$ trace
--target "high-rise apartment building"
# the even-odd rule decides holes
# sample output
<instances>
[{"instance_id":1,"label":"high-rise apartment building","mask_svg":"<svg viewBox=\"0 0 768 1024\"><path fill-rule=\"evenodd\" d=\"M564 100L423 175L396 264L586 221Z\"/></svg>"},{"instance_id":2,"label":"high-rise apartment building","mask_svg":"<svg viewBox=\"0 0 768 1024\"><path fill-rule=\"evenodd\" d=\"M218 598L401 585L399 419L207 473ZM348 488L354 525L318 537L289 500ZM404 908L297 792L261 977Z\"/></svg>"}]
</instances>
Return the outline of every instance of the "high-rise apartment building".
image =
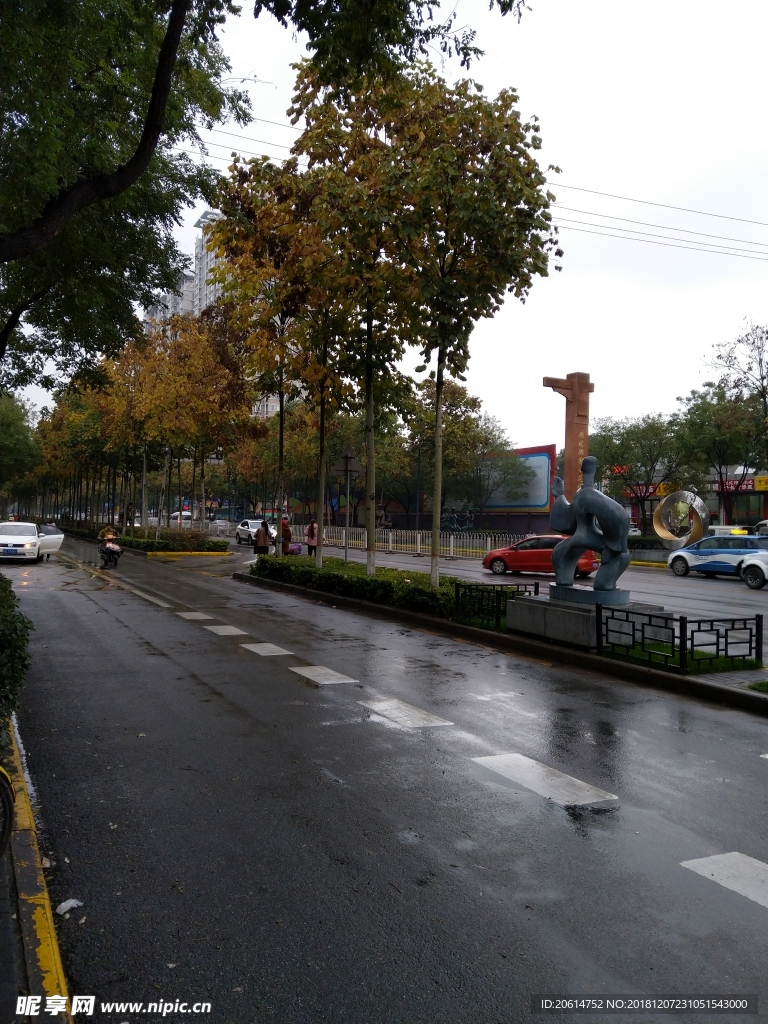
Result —
<instances>
[{"instance_id":1,"label":"high-rise apartment building","mask_svg":"<svg viewBox=\"0 0 768 1024\"><path fill-rule=\"evenodd\" d=\"M145 311L144 322L146 328L152 320L163 320L175 315L193 314L194 310L195 284L195 275L187 271L182 271L179 276L176 292L166 292L161 294L156 302Z\"/></svg>"},{"instance_id":2,"label":"high-rise apartment building","mask_svg":"<svg viewBox=\"0 0 768 1024\"><path fill-rule=\"evenodd\" d=\"M216 211L207 210L197 221L194 226L200 230L195 245L194 304L194 314L198 315L209 306L214 304L221 294L223 288L217 283L209 283L208 279L211 272L218 261L214 253L209 251L206 246L207 240L203 228L219 219L220 215Z\"/></svg>"}]
</instances>

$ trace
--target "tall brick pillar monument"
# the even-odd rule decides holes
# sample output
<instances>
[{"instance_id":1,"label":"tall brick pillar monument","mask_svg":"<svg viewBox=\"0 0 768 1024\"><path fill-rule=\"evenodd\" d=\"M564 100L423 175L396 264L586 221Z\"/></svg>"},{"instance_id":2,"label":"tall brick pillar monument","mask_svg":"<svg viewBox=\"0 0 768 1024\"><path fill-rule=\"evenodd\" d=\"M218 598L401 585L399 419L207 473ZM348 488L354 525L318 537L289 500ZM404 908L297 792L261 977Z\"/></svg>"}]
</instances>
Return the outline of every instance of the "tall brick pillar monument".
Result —
<instances>
[{"instance_id":1,"label":"tall brick pillar monument","mask_svg":"<svg viewBox=\"0 0 768 1024\"><path fill-rule=\"evenodd\" d=\"M566 416L564 470L564 488L566 498L571 502L581 482L581 463L588 454L589 396L595 390L588 373L568 373L565 379L550 377L543 378L543 386L551 388L566 398Z\"/></svg>"}]
</instances>

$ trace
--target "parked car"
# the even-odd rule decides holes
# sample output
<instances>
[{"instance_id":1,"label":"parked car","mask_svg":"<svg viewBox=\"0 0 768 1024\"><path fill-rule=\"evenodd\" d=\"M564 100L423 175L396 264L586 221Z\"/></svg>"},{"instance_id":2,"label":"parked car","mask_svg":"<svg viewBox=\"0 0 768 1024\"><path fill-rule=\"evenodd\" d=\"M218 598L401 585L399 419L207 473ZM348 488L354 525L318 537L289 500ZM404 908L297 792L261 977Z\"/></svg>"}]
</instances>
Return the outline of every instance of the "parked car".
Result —
<instances>
[{"instance_id":1,"label":"parked car","mask_svg":"<svg viewBox=\"0 0 768 1024\"><path fill-rule=\"evenodd\" d=\"M689 546L672 552L668 558L668 566L677 577L687 576L691 571L706 575L733 575L740 576L747 559L762 552L768 553L768 538L753 535L739 536L722 536L707 537Z\"/></svg>"},{"instance_id":2,"label":"parked car","mask_svg":"<svg viewBox=\"0 0 768 1024\"><path fill-rule=\"evenodd\" d=\"M55 527L38 527L35 523L3 522L0 526L0 560L19 559L41 561L47 556L59 550L65 535Z\"/></svg>"},{"instance_id":3,"label":"parked car","mask_svg":"<svg viewBox=\"0 0 768 1024\"><path fill-rule=\"evenodd\" d=\"M177 528L181 525L182 528L190 529L192 524L192 513L189 511L182 511L180 524L180 515L178 511L171 514L170 523L171 528Z\"/></svg>"},{"instance_id":4,"label":"parked car","mask_svg":"<svg viewBox=\"0 0 768 1024\"><path fill-rule=\"evenodd\" d=\"M532 537L518 542L508 547L496 549L488 553L483 560L483 567L500 576L508 571L515 573L526 572L553 573L552 551L559 542L566 539L565 535L556 534ZM576 576L586 578L600 566L593 551L587 551L578 559Z\"/></svg>"}]
</instances>

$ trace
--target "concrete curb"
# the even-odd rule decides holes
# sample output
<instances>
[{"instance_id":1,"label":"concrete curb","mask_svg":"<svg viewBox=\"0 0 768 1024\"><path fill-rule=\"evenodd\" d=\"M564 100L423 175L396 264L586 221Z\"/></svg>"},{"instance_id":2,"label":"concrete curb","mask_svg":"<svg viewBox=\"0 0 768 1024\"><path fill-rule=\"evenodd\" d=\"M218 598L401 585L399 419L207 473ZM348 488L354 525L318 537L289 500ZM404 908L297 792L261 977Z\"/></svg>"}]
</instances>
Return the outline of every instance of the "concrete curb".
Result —
<instances>
[{"instance_id":1,"label":"concrete curb","mask_svg":"<svg viewBox=\"0 0 768 1024\"><path fill-rule=\"evenodd\" d=\"M720 684L668 673L655 669L607 658L588 652L534 639L523 635L498 633L408 610L379 605L366 601L339 595L331 595L305 587L267 579L236 571L231 577L238 582L280 591L315 602L358 611L403 622L453 638L459 637L471 640L481 645L524 655L546 663L558 662L593 670L612 677L698 698L735 708L751 711L768 717L768 696L755 691L737 689Z\"/></svg>"},{"instance_id":2,"label":"concrete curb","mask_svg":"<svg viewBox=\"0 0 768 1024\"><path fill-rule=\"evenodd\" d=\"M29 994L43 996L63 996L68 1000L68 990L56 934L53 914L42 865L32 807L26 784L16 729L14 725L9 730L12 751L3 761L13 783L16 795L14 828L10 844L12 864L16 882L18 913L23 946ZM56 1018L72 1024L69 1008Z\"/></svg>"}]
</instances>

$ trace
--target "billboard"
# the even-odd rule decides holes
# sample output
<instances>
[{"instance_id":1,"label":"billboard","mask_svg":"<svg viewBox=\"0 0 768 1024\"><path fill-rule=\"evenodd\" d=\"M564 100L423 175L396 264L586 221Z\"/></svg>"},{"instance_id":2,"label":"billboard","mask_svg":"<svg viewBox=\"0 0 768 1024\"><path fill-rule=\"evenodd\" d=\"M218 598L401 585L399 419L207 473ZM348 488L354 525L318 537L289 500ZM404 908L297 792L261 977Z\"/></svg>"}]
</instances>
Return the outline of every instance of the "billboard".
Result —
<instances>
[{"instance_id":1,"label":"billboard","mask_svg":"<svg viewBox=\"0 0 768 1024\"><path fill-rule=\"evenodd\" d=\"M486 506L486 511L490 513L549 513L551 509L551 487L554 480L556 467L556 445L552 445L515 449L515 454L530 467L534 474L526 486L526 493L519 498L511 499L503 494L496 492L492 495Z\"/></svg>"}]
</instances>

